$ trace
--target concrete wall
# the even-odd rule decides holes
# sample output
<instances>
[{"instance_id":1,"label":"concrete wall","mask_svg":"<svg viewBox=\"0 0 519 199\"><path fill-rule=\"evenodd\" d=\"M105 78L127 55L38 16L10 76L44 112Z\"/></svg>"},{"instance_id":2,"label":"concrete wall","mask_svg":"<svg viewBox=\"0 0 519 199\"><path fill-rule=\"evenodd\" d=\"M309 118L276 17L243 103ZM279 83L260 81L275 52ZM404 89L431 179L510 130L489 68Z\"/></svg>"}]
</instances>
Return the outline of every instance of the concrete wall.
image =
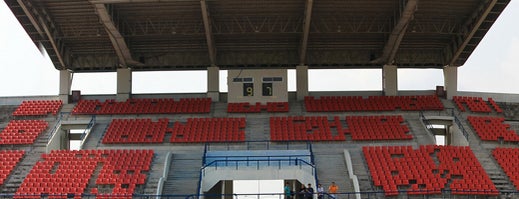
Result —
<instances>
[{"instance_id":1,"label":"concrete wall","mask_svg":"<svg viewBox=\"0 0 519 199\"><path fill-rule=\"evenodd\" d=\"M469 146L469 142L468 141L463 134L459 128L454 122L453 125L449 126L450 136L450 145L455 146Z\"/></svg>"},{"instance_id":2,"label":"concrete wall","mask_svg":"<svg viewBox=\"0 0 519 199\"><path fill-rule=\"evenodd\" d=\"M283 69L277 69L275 70L229 70L227 80L228 89L228 93L227 102L247 102L254 103L259 102L263 103L270 102L288 102L287 72L287 70ZM272 96L263 96L262 91L263 77L282 77L282 81L275 81L271 82L273 89ZM233 82L233 78L252 78L253 88L253 96L244 96L244 82Z\"/></svg>"}]
</instances>

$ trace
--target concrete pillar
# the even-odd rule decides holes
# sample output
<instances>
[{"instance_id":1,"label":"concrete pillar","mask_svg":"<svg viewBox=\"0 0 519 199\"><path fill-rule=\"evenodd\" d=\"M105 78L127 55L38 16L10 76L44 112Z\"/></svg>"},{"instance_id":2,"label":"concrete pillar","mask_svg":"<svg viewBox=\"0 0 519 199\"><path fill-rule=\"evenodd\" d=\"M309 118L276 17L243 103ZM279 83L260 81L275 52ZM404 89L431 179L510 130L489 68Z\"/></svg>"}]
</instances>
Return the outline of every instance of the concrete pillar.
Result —
<instances>
[{"instance_id":1,"label":"concrete pillar","mask_svg":"<svg viewBox=\"0 0 519 199\"><path fill-rule=\"evenodd\" d=\"M444 87L445 85L446 95L447 99L452 99L454 95L455 97L457 94L457 74L458 68L456 67L448 67L448 66L443 68L444 78Z\"/></svg>"},{"instance_id":2,"label":"concrete pillar","mask_svg":"<svg viewBox=\"0 0 519 199\"><path fill-rule=\"evenodd\" d=\"M398 94L398 85L397 70L397 66L395 65L384 65L383 68L382 72L383 78L383 92L385 96L397 96Z\"/></svg>"},{"instance_id":3,"label":"concrete pillar","mask_svg":"<svg viewBox=\"0 0 519 199\"><path fill-rule=\"evenodd\" d=\"M64 104L68 104L69 102L69 96L71 91L71 87L72 73L68 70L60 70L60 81L59 86L60 84L59 91L59 99L63 101Z\"/></svg>"},{"instance_id":4,"label":"concrete pillar","mask_svg":"<svg viewBox=\"0 0 519 199\"><path fill-rule=\"evenodd\" d=\"M130 98L132 87L132 72L130 68L119 68L121 69L117 69L117 90L116 101L125 101Z\"/></svg>"},{"instance_id":5,"label":"concrete pillar","mask_svg":"<svg viewBox=\"0 0 519 199\"><path fill-rule=\"evenodd\" d=\"M296 69L296 92L297 100L300 101L304 100L304 97L309 95L308 86L308 66L297 66Z\"/></svg>"},{"instance_id":6,"label":"concrete pillar","mask_svg":"<svg viewBox=\"0 0 519 199\"><path fill-rule=\"evenodd\" d=\"M207 68L207 97L211 98L213 102L218 102L219 100L219 67L215 66L212 66Z\"/></svg>"}]
</instances>

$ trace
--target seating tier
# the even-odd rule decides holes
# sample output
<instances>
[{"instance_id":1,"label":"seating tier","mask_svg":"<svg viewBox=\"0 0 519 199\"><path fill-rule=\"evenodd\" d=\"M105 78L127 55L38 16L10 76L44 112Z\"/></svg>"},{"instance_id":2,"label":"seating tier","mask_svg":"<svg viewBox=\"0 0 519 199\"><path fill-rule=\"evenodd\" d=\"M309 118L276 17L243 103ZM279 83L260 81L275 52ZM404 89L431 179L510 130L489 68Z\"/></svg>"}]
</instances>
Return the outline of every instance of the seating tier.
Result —
<instances>
[{"instance_id":1,"label":"seating tier","mask_svg":"<svg viewBox=\"0 0 519 199\"><path fill-rule=\"evenodd\" d=\"M47 121L41 120L11 120L8 124L0 133L0 145L13 144L19 145L20 144L33 144L39 135L47 129L48 125Z\"/></svg>"},{"instance_id":2,"label":"seating tier","mask_svg":"<svg viewBox=\"0 0 519 199\"><path fill-rule=\"evenodd\" d=\"M515 187L519 189L519 148L504 148L498 147L493 150L492 153L493 156L509 178L514 185Z\"/></svg>"},{"instance_id":3,"label":"seating tier","mask_svg":"<svg viewBox=\"0 0 519 199\"><path fill-rule=\"evenodd\" d=\"M31 101L23 101L13 113L12 115L15 116L45 116L49 114L56 115L61 107L63 103L61 100L33 100Z\"/></svg>"},{"instance_id":4,"label":"seating tier","mask_svg":"<svg viewBox=\"0 0 519 199\"><path fill-rule=\"evenodd\" d=\"M375 186L380 187L384 190L386 196L398 195L400 191L407 191L409 195L418 194L441 194L443 190L451 190L451 194L492 195L498 195L498 191L472 152L470 147L444 146L424 145L415 150L410 146L363 146L363 152Z\"/></svg>"},{"instance_id":5,"label":"seating tier","mask_svg":"<svg viewBox=\"0 0 519 199\"><path fill-rule=\"evenodd\" d=\"M124 102L117 102L114 100L107 100L101 103L99 100L80 100L73 110L71 114L98 114L102 115L111 114L170 114L193 113L209 113L211 105L211 98L182 98L177 101L175 99L165 98L159 99L129 99Z\"/></svg>"},{"instance_id":6,"label":"seating tier","mask_svg":"<svg viewBox=\"0 0 519 199\"><path fill-rule=\"evenodd\" d=\"M330 120L325 116L308 116L270 117L270 133L272 141L343 141L347 139L345 135L350 134L352 139L357 141L368 140L403 140L412 139L412 135L408 135L409 130L407 126L403 124L404 120L402 116L398 115L381 115L379 116L347 116L345 121L348 127L343 126L343 121L337 116Z\"/></svg>"},{"instance_id":7,"label":"seating tier","mask_svg":"<svg viewBox=\"0 0 519 199\"><path fill-rule=\"evenodd\" d=\"M515 142L519 141L519 136L514 130L510 130L510 125L504 123L504 118L499 117L477 116L468 116L467 119L481 140L490 141L501 141L499 140Z\"/></svg>"},{"instance_id":8,"label":"seating tier","mask_svg":"<svg viewBox=\"0 0 519 199\"><path fill-rule=\"evenodd\" d=\"M25 151L21 150L1 150L0 153L0 163L1 161L0 170L0 186L2 186L7 178L11 173L23 157L25 153Z\"/></svg>"},{"instance_id":9,"label":"seating tier","mask_svg":"<svg viewBox=\"0 0 519 199\"><path fill-rule=\"evenodd\" d=\"M364 98L361 96L323 96L319 98L312 96L306 96L304 100L306 111L311 112L336 112L359 111L394 111L399 109L403 111L433 110L443 110L444 106L436 95L426 95L424 96L369 96L368 98Z\"/></svg>"},{"instance_id":10,"label":"seating tier","mask_svg":"<svg viewBox=\"0 0 519 199\"><path fill-rule=\"evenodd\" d=\"M269 112L288 112L289 110L289 103L287 102L267 102L265 106L260 103L252 104L244 102L245 103L228 103L227 112L230 113L259 113L264 110L264 111Z\"/></svg>"},{"instance_id":11,"label":"seating tier","mask_svg":"<svg viewBox=\"0 0 519 199\"><path fill-rule=\"evenodd\" d=\"M240 142L245 141L245 135L244 130L246 122L245 118L188 118L186 123L175 122L173 129L173 133L170 141L173 142Z\"/></svg>"},{"instance_id":12,"label":"seating tier","mask_svg":"<svg viewBox=\"0 0 519 199\"><path fill-rule=\"evenodd\" d=\"M132 143L163 143L165 134L168 129L169 119L160 119L156 122L154 122L150 119L114 119L110 124L104 135L102 142L104 144L108 144L123 143L127 144Z\"/></svg>"},{"instance_id":13,"label":"seating tier","mask_svg":"<svg viewBox=\"0 0 519 199\"><path fill-rule=\"evenodd\" d=\"M492 98L488 98L488 102L491 106L488 105L486 101L484 101L482 97L475 97L459 96L455 96L454 95L453 100L457 106L460 111L465 112L466 110L464 104L467 106L470 111L478 113L488 113L492 112L492 107L496 112L500 113L504 112L502 110Z\"/></svg>"},{"instance_id":14,"label":"seating tier","mask_svg":"<svg viewBox=\"0 0 519 199\"><path fill-rule=\"evenodd\" d=\"M16 198L25 198L32 195L33 196L47 195L51 198L68 198L72 196L79 199L85 191L91 178L93 178L96 170L100 170L95 183L97 185L114 185L110 193L100 192L97 188L93 188L89 194L96 194L98 198L114 198L113 195L120 196L117 198L131 198L137 185L144 185L148 174L143 173L149 171L153 155L153 150L82 150L78 151L56 150L48 154L42 154L42 160L37 162L22 183L16 194Z\"/></svg>"}]
</instances>

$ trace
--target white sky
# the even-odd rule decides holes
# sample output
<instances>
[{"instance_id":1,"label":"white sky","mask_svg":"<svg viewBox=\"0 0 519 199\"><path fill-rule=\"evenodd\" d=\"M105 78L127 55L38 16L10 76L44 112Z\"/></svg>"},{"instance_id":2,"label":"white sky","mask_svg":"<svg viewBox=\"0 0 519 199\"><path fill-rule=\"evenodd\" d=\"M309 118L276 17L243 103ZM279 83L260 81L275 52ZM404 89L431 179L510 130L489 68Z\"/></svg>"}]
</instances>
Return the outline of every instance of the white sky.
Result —
<instances>
[{"instance_id":1,"label":"white sky","mask_svg":"<svg viewBox=\"0 0 519 199\"><path fill-rule=\"evenodd\" d=\"M511 1L508 6L468 60L465 65L458 70L458 90L471 91L510 93L519 93L519 88L515 83L516 78L519 77L519 67L517 63L519 55L519 26L514 21L519 18L519 1ZM57 95L59 86L59 73L54 68L49 60L43 56L32 42L6 5L4 1L0 1L0 58L1 62L0 67L0 96L16 96ZM132 93L171 93L194 92L206 92L206 71L184 71L182 72L134 72ZM309 91L321 90L326 91L356 90L382 90L381 69L373 70L310 70L309 75ZM398 69L398 90L434 90L437 85L443 85L443 74L441 70L435 69ZM116 82L115 73L104 73L86 74L75 74L71 90L81 90L81 94L116 94ZM295 72L290 69L288 78L290 91L295 90ZM227 91L226 84L226 71L221 71L220 80L221 91Z\"/></svg>"}]
</instances>

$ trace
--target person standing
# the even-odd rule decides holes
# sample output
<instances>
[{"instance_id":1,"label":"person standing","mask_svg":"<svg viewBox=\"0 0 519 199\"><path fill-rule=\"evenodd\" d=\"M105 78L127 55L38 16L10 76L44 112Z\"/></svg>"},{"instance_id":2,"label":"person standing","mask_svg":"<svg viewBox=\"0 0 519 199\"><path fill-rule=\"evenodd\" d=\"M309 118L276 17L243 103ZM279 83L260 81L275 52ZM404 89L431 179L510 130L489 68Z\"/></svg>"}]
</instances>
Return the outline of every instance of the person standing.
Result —
<instances>
[{"instance_id":1,"label":"person standing","mask_svg":"<svg viewBox=\"0 0 519 199\"><path fill-rule=\"evenodd\" d=\"M309 182L306 189L306 195L305 195L306 197L304 198L309 199L313 199L314 191L314 190Z\"/></svg>"},{"instance_id":2,"label":"person standing","mask_svg":"<svg viewBox=\"0 0 519 199\"><path fill-rule=\"evenodd\" d=\"M323 199L324 193L324 187L323 189L322 184L318 184L317 191L318 195L318 199Z\"/></svg>"},{"instance_id":3,"label":"person standing","mask_svg":"<svg viewBox=\"0 0 519 199\"><path fill-rule=\"evenodd\" d=\"M298 189L297 199L305 199L306 191L307 193L306 188L304 184L301 184L301 186L299 190Z\"/></svg>"},{"instance_id":4,"label":"person standing","mask_svg":"<svg viewBox=\"0 0 519 199\"><path fill-rule=\"evenodd\" d=\"M335 199L337 198L336 194L337 194L339 187L334 183L336 182L331 182L333 183L329 186L328 190L331 197Z\"/></svg>"},{"instance_id":5,"label":"person standing","mask_svg":"<svg viewBox=\"0 0 519 199\"><path fill-rule=\"evenodd\" d=\"M292 192L293 192L291 188L289 183L287 181L284 188L285 199L292 199Z\"/></svg>"}]
</instances>

